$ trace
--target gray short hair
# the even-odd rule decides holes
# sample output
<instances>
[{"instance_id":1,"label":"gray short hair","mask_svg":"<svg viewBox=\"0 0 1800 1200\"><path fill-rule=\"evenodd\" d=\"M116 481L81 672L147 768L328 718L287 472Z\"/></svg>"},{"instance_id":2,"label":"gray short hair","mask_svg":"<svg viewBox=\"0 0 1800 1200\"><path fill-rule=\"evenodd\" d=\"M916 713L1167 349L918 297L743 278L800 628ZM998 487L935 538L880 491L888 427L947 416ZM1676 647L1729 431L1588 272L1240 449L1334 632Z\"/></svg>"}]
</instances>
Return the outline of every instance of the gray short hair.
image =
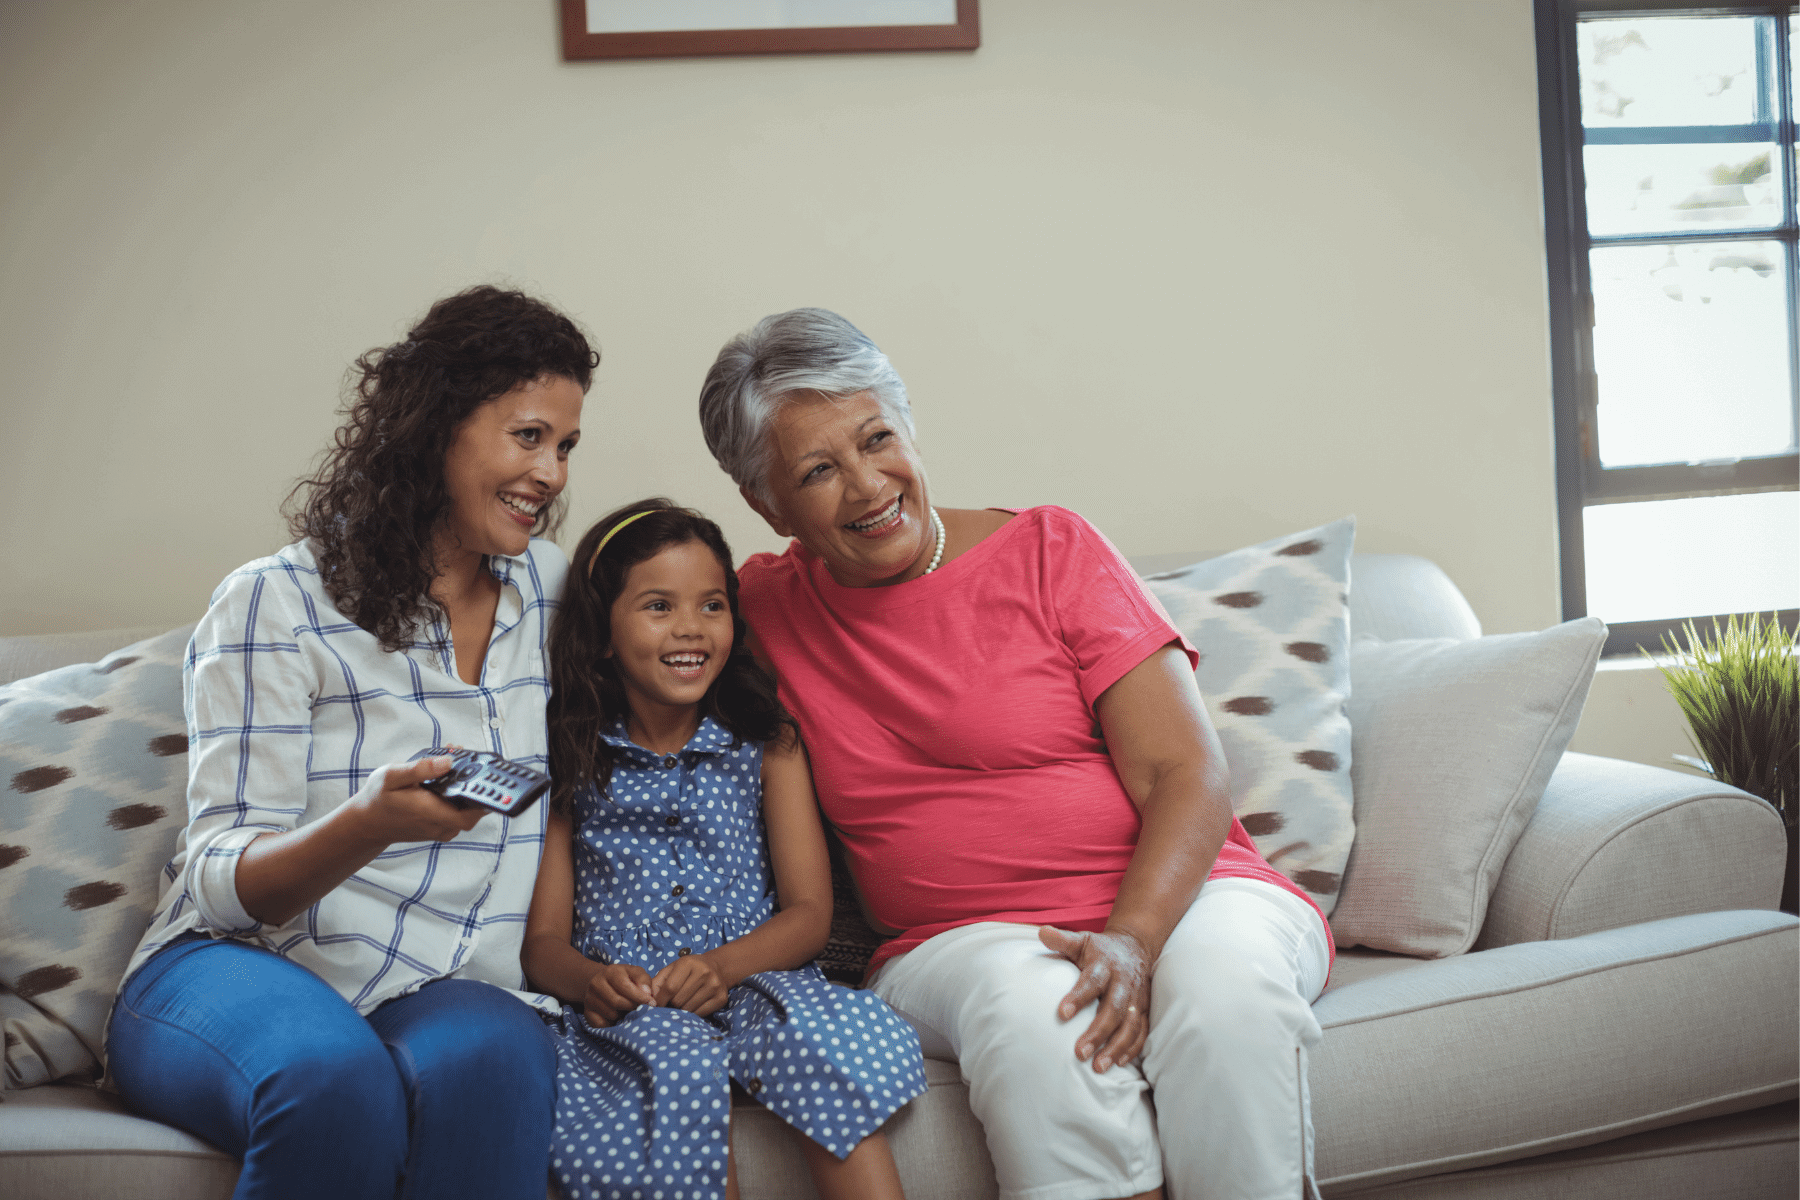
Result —
<instances>
[{"instance_id":1,"label":"gray short hair","mask_svg":"<svg viewBox=\"0 0 1800 1200\"><path fill-rule=\"evenodd\" d=\"M769 316L725 344L708 373L699 396L700 419L707 446L721 466L737 484L768 504L772 499L767 483L773 449L767 436L775 413L796 393L809 392L835 397L871 392L887 417L913 438L914 431L905 386L885 355L860 330L839 315L820 308L801 308Z\"/></svg>"}]
</instances>

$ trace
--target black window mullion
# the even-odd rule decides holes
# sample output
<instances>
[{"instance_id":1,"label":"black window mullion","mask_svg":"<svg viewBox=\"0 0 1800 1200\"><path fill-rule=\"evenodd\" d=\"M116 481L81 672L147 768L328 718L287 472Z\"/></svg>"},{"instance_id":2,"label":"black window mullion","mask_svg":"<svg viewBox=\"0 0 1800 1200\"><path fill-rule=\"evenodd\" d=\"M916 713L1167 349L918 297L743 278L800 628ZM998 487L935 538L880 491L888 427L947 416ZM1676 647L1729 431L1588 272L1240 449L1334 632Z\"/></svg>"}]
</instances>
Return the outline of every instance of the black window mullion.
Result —
<instances>
[{"instance_id":1,"label":"black window mullion","mask_svg":"<svg viewBox=\"0 0 1800 1200\"><path fill-rule=\"evenodd\" d=\"M1793 240L1794 232L1791 226L1766 225L1740 228L1713 230L1677 231L1673 230L1650 233L1590 236L1586 239L1588 248L1630 245L1648 245L1759 240Z\"/></svg>"},{"instance_id":2,"label":"black window mullion","mask_svg":"<svg viewBox=\"0 0 1800 1200\"><path fill-rule=\"evenodd\" d=\"M1761 119L1757 123L1742 125L1638 126L1584 130L1584 143L1597 145L1676 144L1702 144L1772 140L1776 132L1774 121Z\"/></svg>"},{"instance_id":3,"label":"black window mullion","mask_svg":"<svg viewBox=\"0 0 1800 1200\"><path fill-rule=\"evenodd\" d=\"M1608 623L1608 639L1602 649L1602 656L1631 655L1641 648L1657 652L1663 647L1665 637L1674 638L1679 645L1685 643L1684 626L1691 619L1699 632L1711 632L1713 617L1707 613L1691 616L1644 621ZM1775 622L1791 634L1800 628L1800 610L1786 609L1771 614ZM1722 626L1724 614L1720 614L1720 622Z\"/></svg>"},{"instance_id":4,"label":"black window mullion","mask_svg":"<svg viewBox=\"0 0 1800 1200\"><path fill-rule=\"evenodd\" d=\"M1540 70L1540 133L1545 203L1553 395L1564 399L1553 406L1557 479L1561 598L1564 620L1586 615L1585 545L1583 516L1587 447L1592 445L1589 335L1577 330L1579 320L1591 331L1591 303L1586 278L1585 183L1581 166L1579 85L1574 6L1571 0L1538 0L1534 13Z\"/></svg>"},{"instance_id":5,"label":"black window mullion","mask_svg":"<svg viewBox=\"0 0 1800 1200\"><path fill-rule=\"evenodd\" d=\"M1774 93L1777 99L1777 137L1783 201L1783 227L1791 233L1786 242L1788 340L1791 428L1795 445L1800 448L1800 244L1793 232L1800 231L1800 222L1796 219L1800 198L1796 196L1794 100L1790 27L1793 11L1791 5L1787 12L1777 14L1773 22ZM1764 88L1762 96L1767 97L1770 89Z\"/></svg>"},{"instance_id":6,"label":"black window mullion","mask_svg":"<svg viewBox=\"0 0 1800 1200\"><path fill-rule=\"evenodd\" d=\"M1708 463L1674 463L1608 467L1584 495L1584 505L1688 498L1792 490L1800 465L1800 459L1791 453Z\"/></svg>"}]
</instances>

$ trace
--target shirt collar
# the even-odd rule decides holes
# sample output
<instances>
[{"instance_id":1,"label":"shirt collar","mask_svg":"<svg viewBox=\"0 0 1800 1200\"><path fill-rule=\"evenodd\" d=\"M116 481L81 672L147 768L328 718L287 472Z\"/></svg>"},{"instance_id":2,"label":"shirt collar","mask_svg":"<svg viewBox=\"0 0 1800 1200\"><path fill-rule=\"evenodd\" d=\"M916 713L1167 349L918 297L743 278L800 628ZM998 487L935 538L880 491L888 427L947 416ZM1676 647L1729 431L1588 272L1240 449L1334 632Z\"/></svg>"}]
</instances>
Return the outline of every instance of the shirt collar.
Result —
<instances>
[{"instance_id":1,"label":"shirt collar","mask_svg":"<svg viewBox=\"0 0 1800 1200\"><path fill-rule=\"evenodd\" d=\"M487 568L501 584L510 584L517 560L508 556L498 555L485 555L484 560Z\"/></svg>"},{"instance_id":2,"label":"shirt collar","mask_svg":"<svg viewBox=\"0 0 1800 1200\"><path fill-rule=\"evenodd\" d=\"M734 737L710 716L703 716L698 729L679 753L683 755L692 754L718 754L729 750L735 741ZM600 734L600 739L607 744L632 755L653 759L662 757L633 742L627 733L625 720L620 718Z\"/></svg>"}]
</instances>

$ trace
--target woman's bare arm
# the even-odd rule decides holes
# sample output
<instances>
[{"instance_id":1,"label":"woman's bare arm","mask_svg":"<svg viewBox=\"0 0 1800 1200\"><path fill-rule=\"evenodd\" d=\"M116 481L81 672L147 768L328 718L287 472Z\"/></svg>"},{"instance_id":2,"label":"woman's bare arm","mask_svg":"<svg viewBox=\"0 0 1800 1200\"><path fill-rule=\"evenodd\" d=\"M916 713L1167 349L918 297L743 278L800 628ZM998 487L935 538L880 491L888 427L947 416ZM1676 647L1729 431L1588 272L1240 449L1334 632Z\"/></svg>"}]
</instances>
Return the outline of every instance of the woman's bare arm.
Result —
<instances>
[{"instance_id":1,"label":"woman's bare arm","mask_svg":"<svg viewBox=\"0 0 1800 1200\"><path fill-rule=\"evenodd\" d=\"M235 886L244 911L263 924L280 925L299 915L397 841L447 841L472 828L487 812L480 808L460 808L418 785L449 770L450 759L440 758L377 768L356 796L320 820L289 831L265 833L246 846L236 865Z\"/></svg>"},{"instance_id":2,"label":"woman's bare arm","mask_svg":"<svg viewBox=\"0 0 1800 1200\"><path fill-rule=\"evenodd\" d=\"M1040 935L1047 945L1082 967L1081 978L1059 1005L1064 1020L1098 997L1097 1015L1076 1044L1076 1053L1102 1071L1137 1057L1147 1034L1150 977L1163 945L1198 893L1229 834L1233 820L1225 760L1185 655L1172 644L1153 653L1101 695L1095 706L1107 746L1124 787L1141 812L1142 830L1104 932L1092 935L1045 928Z\"/></svg>"}]
</instances>

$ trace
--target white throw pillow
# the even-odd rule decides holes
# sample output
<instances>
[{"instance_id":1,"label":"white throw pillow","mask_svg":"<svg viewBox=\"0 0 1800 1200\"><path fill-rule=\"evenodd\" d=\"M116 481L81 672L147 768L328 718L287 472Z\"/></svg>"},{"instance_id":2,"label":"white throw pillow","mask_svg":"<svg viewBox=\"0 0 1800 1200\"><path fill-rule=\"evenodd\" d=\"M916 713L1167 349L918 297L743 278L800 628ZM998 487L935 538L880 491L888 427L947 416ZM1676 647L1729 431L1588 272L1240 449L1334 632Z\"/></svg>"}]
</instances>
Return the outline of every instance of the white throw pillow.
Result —
<instances>
[{"instance_id":1,"label":"white throw pillow","mask_svg":"<svg viewBox=\"0 0 1800 1200\"><path fill-rule=\"evenodd\" d=\"M1334 523L1248 547L1177 570L1147 576L1145 583L1202 656L1196 678L1222 743L1230 772L1233 807L1264 858L1305 890L1328 915L1337 903L1342 872L1355 832L1350 778L1351 728L1344 709L1350 686L1348 605L1349 563L1354 537L1353 516Z\"/></svg>"},{"instance_id":2,"label":"white throw pillow","mask_svg":"<svg viewBox=\"0 0 1800 1200\"><path fill-rule=\"evenodd\" d=\"M1382 641L1359 639L1351 649L1353 765L1356 835L1331 925L1338 944L1433 958L1464 953L1479 935L1496 878L1529 820L1578 722L1607 629L1597 618L1586 617L1539 632L1477 638Z\"/></svg>"}]
</instances>

